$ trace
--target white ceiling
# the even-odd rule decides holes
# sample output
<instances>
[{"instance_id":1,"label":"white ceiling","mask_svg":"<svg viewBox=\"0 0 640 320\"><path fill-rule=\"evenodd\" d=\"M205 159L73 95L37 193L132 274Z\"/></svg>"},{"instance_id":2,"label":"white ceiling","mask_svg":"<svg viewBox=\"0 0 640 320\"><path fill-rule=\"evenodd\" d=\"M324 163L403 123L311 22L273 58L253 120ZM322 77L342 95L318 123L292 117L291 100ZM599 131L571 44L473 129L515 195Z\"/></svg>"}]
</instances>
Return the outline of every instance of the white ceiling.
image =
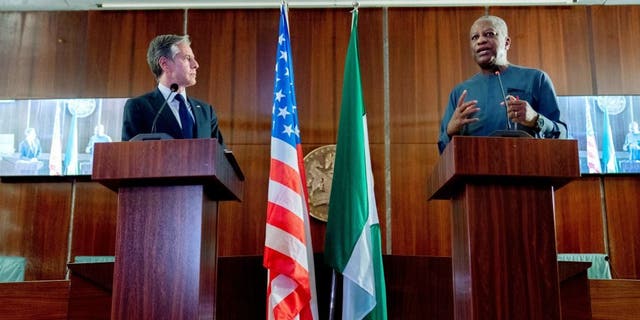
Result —
<instances>
[{"instance_id":1,"label":"white ceiling","mask_svg":"<svg viewBox=\"0 0 640 320\"><path fill-rule=\"evenodd\" d=\"M280 0L0 0L0 11L51 11L84 10L133 9L170 9L199 8L277 8L280 4ZM640 4L640 0L358 0L360 7L413 7L418 6L422 7L435 6L486 6L509 5L621 5ZM291 0L287 2L291 8L352 7L354 0Z\"/></svg>"}]
</instances>

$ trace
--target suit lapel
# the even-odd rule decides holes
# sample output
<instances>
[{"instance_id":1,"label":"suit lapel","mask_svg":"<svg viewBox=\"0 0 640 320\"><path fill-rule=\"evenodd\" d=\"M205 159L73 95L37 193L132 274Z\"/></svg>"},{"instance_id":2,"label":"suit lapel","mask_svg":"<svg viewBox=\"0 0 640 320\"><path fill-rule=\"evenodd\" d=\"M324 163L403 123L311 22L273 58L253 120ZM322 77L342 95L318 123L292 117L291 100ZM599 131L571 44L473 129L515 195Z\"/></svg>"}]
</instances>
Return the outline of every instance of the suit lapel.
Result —
<instances>
[{"instance_id":1,"label":"suit lapel","mask_svg":"<svg viewBox=\"0 0 640 320\"><path fill-rule=\"evenodd\" d=\"M203 108L198 102L188 97L187 99L191 108L192 113L194 117L194 138L209 138L205 135L200 134L201 129L206 117L204 113Z\"/></svg>"},{"instance_id":2,"label":"suit lapel","mask_svg":"<svg viewBox=\"0 0 640 320\"><path fill-rule=\"evenodd\" d=\"M156 125L158 132L164 132L176 138L182 138L182 134L181 129L177 120L171 109L168 103L161 112L158 118ZM151 103L154 109L154 114L158 114L157 113L165 102L165 98L157 87L152 97Z\"/></svg>"}]
</instances>

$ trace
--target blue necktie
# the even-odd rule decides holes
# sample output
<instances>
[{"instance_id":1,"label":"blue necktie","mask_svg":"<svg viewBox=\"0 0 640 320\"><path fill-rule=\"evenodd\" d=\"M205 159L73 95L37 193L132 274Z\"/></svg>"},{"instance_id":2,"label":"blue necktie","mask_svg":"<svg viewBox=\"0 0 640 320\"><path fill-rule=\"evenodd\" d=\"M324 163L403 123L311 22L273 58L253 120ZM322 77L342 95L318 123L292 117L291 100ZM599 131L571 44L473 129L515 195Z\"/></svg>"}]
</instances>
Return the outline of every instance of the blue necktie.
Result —
<instances>
[{"instance_id":1,"label":"blue necktie","mask_svg":"<svg viewBox=\"0 0 640 320\"><path fill-rule=\"evenodd\" d=\"M193 138L193 121L190 115L184 99L181 94L176 94L175 99L179 101L179 114L182 127L183 138L188 139Z\"/></svg>"}]
</instances>

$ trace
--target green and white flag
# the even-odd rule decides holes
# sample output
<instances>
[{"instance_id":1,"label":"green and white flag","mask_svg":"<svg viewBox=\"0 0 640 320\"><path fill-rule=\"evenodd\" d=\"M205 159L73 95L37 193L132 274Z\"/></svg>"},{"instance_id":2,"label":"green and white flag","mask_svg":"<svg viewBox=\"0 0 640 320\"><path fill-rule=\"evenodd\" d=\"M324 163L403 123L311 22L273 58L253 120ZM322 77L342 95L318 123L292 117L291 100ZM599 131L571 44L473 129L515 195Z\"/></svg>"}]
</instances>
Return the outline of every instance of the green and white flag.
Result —
<instances>
[{"instance_id":1,"label":"green and white flag","mask_svg":"<svg viewBox=\"0 0 640 320\"><path fill-rule=\"evenodd\" d=\"M358 14L357 9L353 11L351 35L345 65L342 102L331 194L329 203L328 220L325 244L325 261L343 275L343 290L342 319L387 319L386 294L381 249L381 236L374 191L368 139L366 112L363 101L358 52L357 33Z\"/></svg>"}]
</instances>

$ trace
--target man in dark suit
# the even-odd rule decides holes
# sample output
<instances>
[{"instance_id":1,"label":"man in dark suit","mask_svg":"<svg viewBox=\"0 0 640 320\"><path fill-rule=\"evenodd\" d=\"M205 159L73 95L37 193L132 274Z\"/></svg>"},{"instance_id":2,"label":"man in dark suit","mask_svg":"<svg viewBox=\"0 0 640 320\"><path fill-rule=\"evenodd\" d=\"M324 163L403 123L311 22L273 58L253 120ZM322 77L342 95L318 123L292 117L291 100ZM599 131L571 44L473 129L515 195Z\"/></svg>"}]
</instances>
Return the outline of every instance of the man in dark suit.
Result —
<instances>
[{"instance_id":1,"label":"man in dark suit","mask_svg":"<svg viewBox=\"0 0 640 320\"><path fill-rule=\"evenodd\" d=\"M199 65L190 46L190 40L188 35L159 35L150 42L147 54L147 62L157 81L158 85L156 89L141 96L126 100L123 117L122 141L127 141L139 134L156 132L165 133L176 139L195 138L217 138L220 144L224 145L222 136L218 127L218 119L211 104L186 96L186 87L196 84L196 71Z\"/></svg>"}]
</instances>

